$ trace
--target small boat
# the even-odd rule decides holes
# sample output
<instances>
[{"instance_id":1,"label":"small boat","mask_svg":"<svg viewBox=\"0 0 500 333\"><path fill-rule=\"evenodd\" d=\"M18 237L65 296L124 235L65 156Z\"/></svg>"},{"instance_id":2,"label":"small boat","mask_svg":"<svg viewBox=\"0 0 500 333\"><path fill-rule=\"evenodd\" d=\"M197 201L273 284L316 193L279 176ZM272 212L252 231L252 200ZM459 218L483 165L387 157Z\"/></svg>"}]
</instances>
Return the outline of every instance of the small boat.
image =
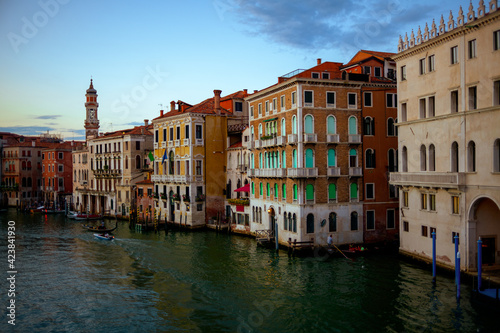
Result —
<instances>
[{"instance_id":1,"label":"small boat","mask_svg":"<svg viewBox=\"0 0 500 333\"><path fill-rule=\"evenodd\" d=\"M99 226L96 226L82 225L83 228L89 231L96 232L104 233L108 233L113 231L117 229L117 223L114 228L110 229L108 229L104 226L103 225Z\"/></svg>"},{"instance_id":2,"label":"small boat","mask_svg":"<svg viewBox=\"0 0 500 333\"><path fill-rule=\"evenodd\" d=\"M76 217L79 213L75 211L69 211L67 215L68 218L71 219L75 219Z\"/></svg>"},{"instance_id":3,"label":"small boat","mask_svg":"<svg viewBox=\"0 0 500 333\"><path fill-rule=\"evenodd\" d=\"M80 214L76 214L73 218L76 220L94 220L101 219L103 216L100 214L94 214L78 213Z\"/></svg>"},{"instance_id":4,"label":"small boat","mask_svg":"<svg viewBox=\"0 0 500 333\"><path fill-rule=\"evenodd\" d=\"M100 234L95 233L94 236L100 239L107 240L113 240L114 238L115 237L106 233Z\"/></svg>"},{"instance_id":5,"label":"small boat","mask_svg":"<svg viewBox=\"0 0 500 333\"><path fill-rule=\"evenodd\" d=\"M45 208L44 206L39 206L39 207L31 209L30 210L31 213L37 213L42 212L46 209Z\"/></svg>"}]
</instances>

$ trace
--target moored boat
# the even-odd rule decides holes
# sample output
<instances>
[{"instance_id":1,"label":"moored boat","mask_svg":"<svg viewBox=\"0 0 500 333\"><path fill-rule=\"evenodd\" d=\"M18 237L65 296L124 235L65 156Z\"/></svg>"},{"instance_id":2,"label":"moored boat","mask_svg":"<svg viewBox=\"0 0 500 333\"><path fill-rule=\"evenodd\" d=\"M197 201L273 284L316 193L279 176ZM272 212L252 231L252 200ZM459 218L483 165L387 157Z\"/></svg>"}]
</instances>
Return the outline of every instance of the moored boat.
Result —
<instances>
[{"instance_id":1,"label":"moored boat","mask_svg":"<svg viewBox=\"0 0 500 333\"><path fill-rule=\"evenodd\" d=\"M106 233L100 234L95 233L94 236L100 239L107 240L113 240L114 238L115 237Z\"/></svg>"},{"instance_id":2,"label":"moored boat","mask_svg":"<svg viewBox=\"0 0 500 333\"><path fill-rule=\"evenodd\" d=\"M104 226L105 225L96 226L82 225L82 227L86 230L94 232L107 233L111 232L117 229L117 223L114 228L109 229Z\"/></svg>"},{"instance_id":3,"label":"moored boat","mask_svg":"<svg viewBox=\"0 0 500 333\"><path fill-rule=\"evenodd\" d=\"M80 213L73 216L75 217L72 217L76 220L94 220L101 219L103 216L100 214L92 214Z\"/></svg>"}]
</instances>

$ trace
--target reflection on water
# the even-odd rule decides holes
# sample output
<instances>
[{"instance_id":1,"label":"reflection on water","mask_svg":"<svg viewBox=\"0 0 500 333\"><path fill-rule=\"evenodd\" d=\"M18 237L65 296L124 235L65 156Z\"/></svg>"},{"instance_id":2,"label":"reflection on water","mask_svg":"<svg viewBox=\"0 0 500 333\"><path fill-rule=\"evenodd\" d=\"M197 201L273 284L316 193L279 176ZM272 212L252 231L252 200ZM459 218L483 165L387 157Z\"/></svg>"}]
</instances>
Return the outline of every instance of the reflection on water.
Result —
<instances>
[{"instance_id":1,"label":"reflection on water","mask_svg":"<svg viewBox=\"0 0 500 333\"><path fill-rule=\"evenodd\" d=\"M166 232L142 234L129 230L126 222L119 222L114 241L96 240L92 233L82 230L80 224L58 215L23 215L12 210L0 216L2 244L6 238L8 219L16 221L17 310L16 331L66 331L121 332L125 331L194 332L435 332L488 332L498 330L494 320L499 308L487 306L470 297L471 287L463 284L460 304L456 301L454 281L446 277L439 277L435 287L431 282L430 272L401 261L394 255L373 255L352 261L341 258L298 258L256 247L254 239L209 232ZM7 293L2 293L2 304L7 304ZM6 246L2 245L1 252L6 258Z\"/></svg>"}]
</instances>

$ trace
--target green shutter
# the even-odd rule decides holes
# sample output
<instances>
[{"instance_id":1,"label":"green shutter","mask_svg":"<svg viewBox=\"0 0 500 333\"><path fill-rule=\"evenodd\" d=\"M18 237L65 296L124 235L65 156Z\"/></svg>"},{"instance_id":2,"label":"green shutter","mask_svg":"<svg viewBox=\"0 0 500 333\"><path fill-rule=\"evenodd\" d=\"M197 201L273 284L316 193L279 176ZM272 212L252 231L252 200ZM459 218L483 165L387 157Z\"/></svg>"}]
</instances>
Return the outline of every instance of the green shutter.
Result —
<instances>
[{"instance_id":1,"label":"green shutter","mask_svg":"<svg viewBox=\"0 0 500 333\"><path fill-rule=\"evenodd\" d=\"M285 199L286 197L286 184L283 184L282 187L282 198Z\"/></svg>"},{"instance_id":2,"label":"green shutter","mask_svg":"<svg viewBox=\"0 0 500 333\"><path fill-rule=\"evenodd\" d=\"M350 188L351 192L350 194L350 198L353 199L358 198L358 187L356 183L351 183Z\"/></svg>"},{"instance_id":3,"label":"green shutter","mask_svg":"<svg viewBox=\"0 0 500 333\"><path fill-rule=\"evenodd\" d=\"M314 133L313 132L313 119L311 115L307 115L305 118L305 133L310 134Z\"/></svg>"},{"instance_id":4,"label":"green shutter","mask_svg":"<svg viewBox=\"0 0 500 333\"><path fill-rule=\"evenodd\" d=\"M329 149L328 152L328 167L335 167L335 150L333 149Z\"/></svg>"},{"instance_id":5,"label":"green shutter","mask_svg":"<svg viewBox=\"0 0 500 333\"><path fill-rule=\"evenodd\" d=\"M314 186L312 184L308 184L306 187L306 200L314 200Z\"/></svg>"},{"instance_id":6,"label":"green shutter","mask_svg":"<svg viewBox=\"0 0 500 333\"><path fill-rule=\"evenodd\" d=\"M253 181L252 183L252 195L254 195L255 194L254 183Z\"/></svg>"},{"instance_id":7,"label":"green shutter","mask_svg":"<svg viewBox=\"0 0 500 333\"><path fill-rule=\"evenodd\" d=\"M314 165L313 153L312 149L307 149L306 152L306 168L312 168Z\"/></svg>"},{"instance_id":8,"label":"green shutter","mask_svg":"<svg viewBox=\"0 0 500 333\"><path fill-rule=\"evenodd\" d=\"M327 119L327 122L328 134L334 134L336 133L335 118L333 116L329 116Z\"/></svg>"},{"instance_id":9,"label":"green shutter","mask_svg":"<svg viewBox=\"0 0 500 333\"><path fill-rule=\"evenodd\" d=\"M293 200L297 200L297 186L295 183L293 186Z\"/></svg>"},{"instance_id":10,"label":"green shutter","mask_svg":"<svg viewBox=\"0 0 500 333\"><path fill-rule=\"evenodd\" d=\"M357 134L356 118L354 117L350 117L349 120L349 134Z\"/></svg>"},{"instance_id":11,"label":"green shutter","mask_svg":"<svg viewBox=\"0 0 500 333\"><path fill-rule=\"evenodd\" d=\"M336 185L334 184L329 184L329 190L328 188L329 195L329 199L334 200L336 199Z\"/></svg>"}]
</instances>

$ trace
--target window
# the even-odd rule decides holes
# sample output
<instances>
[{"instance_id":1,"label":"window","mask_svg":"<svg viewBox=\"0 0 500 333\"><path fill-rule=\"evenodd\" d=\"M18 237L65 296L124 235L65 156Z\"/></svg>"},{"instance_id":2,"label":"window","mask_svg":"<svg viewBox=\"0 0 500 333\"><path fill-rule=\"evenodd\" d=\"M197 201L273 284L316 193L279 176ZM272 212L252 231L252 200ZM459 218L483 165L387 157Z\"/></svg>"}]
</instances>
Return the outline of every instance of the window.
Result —
<instances>
[{"instance_id":1,"label":"window","mask_svg":"<svg viewBox=\"0 0 500 333\"><path fill-rule=\"evenodd\" d=\"M326 93L327 107L335 107L336 100L335 97L335 92L328 92Z\"/></svg>"},{"instance_id":2,"label":"window","mask_svg":"<svg viewBox=\"0 0 500 333\"><path fill-rule=\"evenodd\" d=\"M425 98L421 98L420 100L419 98L419 115L420 119L422 119L426 118L426 100Z\"/></svg>"},{"instance_id":3,"label":"window","mask_svg":"<svg viewBox=\"0 0 500 333\"><path fill-rule=\"evenodd\" d=\"M377 77L382 77L381 72L381 67L374 67L374 76Z\"/></svg>"},{"instance_id":4,"label":"window","mask_svg":"<svg viewBox=\"0 0 500 333\"><path fill-rule=\"evenodd\" d=\"M451 64L455 64L458 63L458 48L459 47L455 46L450 49L451 63Z\"/></svg>"},{"instance_id":5,"label":"window","mask_svg":"<svg viewBox=\"0 0 500 333\"><path fill-rule=\"evenodd\" d=\"M420 170L422 171L426 171L426 149L425 145L421 145L420 150Z\"/></svg>"},{"instance_id":6,"label":"window","mask_svg":"<svg viewBox=\"0 0 500 333\"><path fill-rule=\"evenodd\" d=\"M282 185L282 200L286 200L286 185L284 182Z\"/></svg>"},{"instance_id":7,"label":"window","mask_svg":"<svg viewBox=\"0 0 500 333\"><path fill-rule=\"evenodd\" d=\"M475 39L468 41L468 55L469 59L476 58L476 39Z\"/></svg>"},{"instance_id":8,"label":"window","mask_svg":"<svg viewBox=\"0 0 500 333\"><path fill-rule=\"evenodd\" d=\"M495 51L500 49L500 30L498 30L493 32L493 50L495 50Z\"/></svg>"},{"instance_id":9,"label":"window","mask_svg":"<svg viewBox=\"0 0 500 333\"><path fill-rule=\"evenodd\" d=\"M313 91L304 91L304 106L313 106Z\"/></svg>"},{"instance_id":10,"label":"window","mask_svg":"<svg viewBox=\"0 0 500 333\"><path fill-rule=\"evenodd\" d=\"M425 74L425 60L427 59L423 58L419 60L419 74L421 75Z\"/></svg>"},{"instance_id":11,"label":"window","mask_svg":"<svg viewBox=\"0 0 500 333\"><path fill-rule=\"evenodd\" d=\"M58 159L63 159L63 154L64 156L63 152L58 152ZM30 150L29 152L28 150L28 156L32 155L31 154Z\"/></svg>"},{"instance_id":12,"label":"window","mask_svg":"<svg viewBox=\"0 0 500 333\"><path fill-rule=\"evenodd\" d=\"M435 115L435 98L436 97L432 96L428 98L428 117L434 117Z\"/></svg>"},{"instance_id":13,"label":"window","mask_svg":"<svg viewBox=\"0 0 500 333\"><path fill-rule=\"evenodd\" d=\"M352 201L356 201L358 198L358 187L356 183L351 183L350 186L350 198Z\"/></svg>"},{"instance_id":14,"label":"window","mask_svg":"<svg viewBox=\"0 0 500 333\"><path fill-rule=\"evenodd\" d=\"M375 126L374 119L370 117L365 117L363 126L365 136L366 135L374 135Z\"/></svg>"},{"instance_id":15,"label":"window","mask_svg":"<svg viewBox=\"0 0 500 333\"><path fill-rule=\"evenodd\" d=\"M312 214L308 214L306 220L306 225L307 223L306 229L307 227L306 232L309 233L314 233L314 215Z\"/></svg>"},{"instance_id":16,"label":"window","mask_svg":"<svg viewBox=\"0 0 500 333\"><path fill-rule=\"evenodd\" d=\"M354 93L348 93L348 108L357 108L357 101L356 94Z\"/></svg>"},{"instance_id":17,"label":"window","mask_svg":"<svg viewBox=\"0 0 500 333\"><path fill-rule=\"evenodd\" d=\"M195 138L198 139L202 139L203 137L202 125L195 125Z\"/></svg>"},{"instance_id":18,"label":"window","mask_svg":"<svg viewBox=\"0 0 500 333\"><path fill-rule=\"evenodd\" d=\"M336 118L333 116L328 116L327 119L327 134L335 134L336 132Z\"/></svg>"},{"instance_id":19,"label":"window","mask_svg":"<svg viewBox=\"0 0 500 333\"><path fill-rule=\"evenodd\" d=\"M393 209L388 209L386 212L387 219L386 224L387 229L395 229L395 210Z\"/></svg>"},{"instance_id":20,"label":"window","mask_svg":"<svg viewBox=\"0 0 500 333\"><path fill-rule=\"evenodd\" d=\"M336 202L336 185L332 183L330 183L328 189L328 194L329 202Z\"/></svg>"},{"instance_id":21,"label":"window","mask_svg":"<svg viewBox=\"0 0 500 333\"><path fill-rule=\"evenodd\" d=\"M395 136L395 130L394 119L392 118L388 118L387 123L387 136Z\"/></svg>"},{"instance_id":22,"label":"window","mask_svg":"<svg viewBox=\"0 0 500 333\"><path fill-rule=\"evenodd\" d=\"M159 131L157 130L155 130L155 142L158 143L159 139Z\"/></svg>"},{"instance_id":23,"label":"window","mask_svg":"<svg viewBox=\"0 0 500 333\"><path fill-rule=\"evenodd\" d=\"M459 196L452 196L452 214L459 214Z\"/></svg>"},{"instance_id":24,"label":"window","mask_svg":"<svg viewBox=\"0 0 500 333\"><path fill-rule=\"evenodd\" d=\"M409 232L409 223L407 221L403 221L403 231L408 232Z\"/></svg>"},{"instance_id":25,"label":"window","mask_svg":"<svg viewBox=\"0 0 500 333\"><path fill-rule=\"evenodd\" d=\"M453 90L455 91L451 91L451 113L455 113L458 112L458 104L459 106L458 97L458 90Z\"/></svg>"},{"instance_id":26,"label":"window","mask_svg":"<svg viewBox=\"0 0 500 333\"><path fill-rule=\"evenodd\" d=\"M375 228L375 211L373 210L367 210L366 213L366 229L369 230L374 230Z\"/></svg>"},{"instance_id":27,"label":"window","mask_svg":"<svg viewBox=\"0 0 500 333\"><path fill-rule=\"evenodd\" d=\"M329 79L330 77L328 72L323 72L322 75L322 79Z\"/></svg>"},{"instance_id":28,"label":"window","mask_svg":"<svg viewBox=\"0 0 500 333\"><path fill-rule=\"evenodd\" d=\"M401 66L401 81L405 81L406 79L406 66Z\"/></svg>"},{"instance_id":29,"label":"window","mask_svg":"<svg viewBox=\"0 0 500 333\"><path fill-rule=\"evenodd\" d=\"M364 74L370 75L371 73L371 67L369 66L363 66L363 70Z\"/></svg>"},{"instance_id":30,"label":"window","mask_svg":"<svg viewBox=\"0 0 500 333\"><path fill-rule=\"evenodd\" d=\"M493 172L500 172L500 139L496 139L494 143L493 162Z\"/></svg>"},{"instance_id":31,"label":"window","mask_svg":"<svg viewBox=\"0 0 500 333\"><path fill-rule=\"evenodd\" d=\"M357 151L355 149L351 149L349 152L349 167L357 167Z\"/></svg>"},{"instance_id":32,"label":"window","mask_svg":"<svg viewBox=\"0 0 500 333\"><path fill-rule=\"evenodd\" d=\"M309 202L314 202L314 186L312 184L308 184L307 186L306 184L306 201Z\"/></svg>"},{"instance_id":33,"label":"window","mask_svg":"<svg viewBox=\"0 0 500 333\"><path fill-rule=\"evenodd\" d=\"M433 72L435 69L435 57L436 56L432 55L428 57L428 72Z\"/></svg>"},{"instance_id":34,"label":"window","mask_svg":"<svg viewBox=\"0 0 500 333\"><path fill-rule=\"evenodd\" d=\"M435 171L435 147L432 143L429 147L429 167L429 171Z\"/></svg>"},{"instance_id":35,"label":"window","mask_svg":"<svg viewBox=\"0 0 500 333\"><path fill-rule=\"evenodd\" d=\"M475 86L471 87L470 86L468 90L469 96L468 102L469 108L469 110L473 110L477 109L477 87Z\"/></svg>"},{"instance_id":36,"label":"window","mask_svg":"<svg viewBox=\"0 0 500 333\"><path fill-rule=\"evenodd\" d=\"M296 92L292 92L291 96L292 102L292 107L295 107L296 105Z\"/></svg>"},{"instance_id":37,"label":"window","mask_svg":"<svg viewBox=\"0 0 500 333\"><path fill-rule=\"evenodd\" d=\"M60 164L58 166L58 172L63 172L63 166L64 165Z\"/></svg>"},{"instance_id":38,"label":"window","mask_svg":"<svg viewBox=\"0 0 500 333\"><path fill-rule=\"evenodd\" d=\"M407 121L407 104L405 103L401 103L401 119L403 122Z\"/></svg>"},{"instance_id":39,"label":"window","mask_svg":"<svg viewBox=\"0 0 500 333\"><path fill-rule=\"evenodd\" d=\"M259 195L262 196L263 196L263 183L260 183L259 186Z\"/></svg>"},{"instance_id":40,"label":"window","mask_svg":"<svg viewBox=\"0 0 500 333\"><path fill-rule=\"evenodd\" d=\"M136 150L140 150L140 141L136 141Z\"/></svg>"},{"instance_id":41,"label":"window","mask_svg":"<svg viewBox=\"0 0 500 333\"><path fill-rule=\"evenodd\" d=\"M397 198L398 196L398 191L395 185L389 184L389 198Z\"/></svg>"},{"instance_id":42,"label":"window","mask_svg":"<svg viewBox=\"0 0 500 333\"><path fill-rule=\"evenodd\" d=\"M273 111L277 111L277 100L275 97L272 102L272 109Z\"/></svg>"},{"instance_id":43,"label":"window","mask_svg":"<svg viewBox=\"0 0 500 333\"><path fill-rule=\"evenodd\" d=\"M366 199L373 199L375 198L374 189L375 184L371 183L367 183L366 186Z\"/></svg>"},{"instance_id":44,"label":"window","mask_svg":"<svg viewBox=\"0 0 500 333\"><path fill-rule=\"evenodd\" d=\"M185 125L185 139L189 139L190 137L190 129L189 125Z\"/></svg>"},{"instance_id":45,"label":"window","mask_svg":"<svg viewBox=\"0 0 500 333\"><path fill-rule=\"evenodd\" d=\"M243 103L241 102L235 102L235 111L240 112L244 111L243 110Z\"/></svg>"},{"instance_id":46,"label":"window","mask_svg":"<svg viewBox=\"0 0 500 333\"><path fill-rule=\"evenodd\" d=\"M387 93L386 96L386 106L389 107L397 107L397 94L393 93Z\"/></svg>"},{"instance_id":47,"label":"window","mask_svg":"<svg viewBox=\"0 0 500 333\"><path fill-rule=\"evenodd\" d=\"M329 232L336 232L337 230L337 215L335 212L331 212L329 215Z\"/></svg>"},{"instance_id":48,"label":"window","mask_svg":"<svg viewBox=\"0 0 500 333\"><path fill-rule=\"evenodd\" d=\"M170 127L169 130L169 141L175 140L174 139L174 131L173 127Z\"/></svg>"},{"instance_id":49,"label":"window","mask_svg":"<svg viewBox=\"0 0 500 333\"><path fill-rule=\"evenodd\" d=\"M351 212L350 218L351 224L351 231L357 231L358 229L358 213L356 212Z\"/></svg>"},{"instance_id":50,"label":"window","mask_svg":"<svg viewBox=\"0 0 500 333\"><path fill-rule=\"evenodd\" d=\"M403 207L408 208L409 206L409 192L407 191L403 191Z\"/></svg>"},{"instance_id":51,"label":"window","mask_svg":"<svg viewBox=\"0 0 500 333\"><path fill-rule=\"evenodd\" d=\"M253 117L254 115L254 106L251 106L250 109L250 117Z\"/></svg>"},{"instance_id":52,"label":"window","mask_svg":"<svg viewBox=\"0 0 500 333\"><path fill-rule=\"evenodd\" d=\"M329 149L328 152L328 157L327 164L328 162L328 167L335 167L336 165L336 157L335 150L333 149Z\"/></svg>"},{"instance_id":53,"label":"window","mask_svg":"<svg viewBox=\"0 0 500 333\"><path fill-rule=\"evenodd\" d=\"M318 79L319 77L319 73L315 72L313 72L312 71L311 76L313 79Z\"/></svg>"},{"instance_id":54,"label":"window","mask_svg":"<svg viewBox=\"0 0 500 333\"><path fill-rule=\"evenodd\" d=\"M395 150L391 148L391 149L388 150L388 162L389 172L396 172L398 171L398 167L397 163L398 163L396 150Z\"/></svg>"},{"instance_id":55,"label":"window","mask_svg":"<svg viewBox=\"0 0 500 333\"><path fill-rule=\"evenodd\" d=\"M429 194L429 210L432 211L436 211L436 195L434 194Z\"/></svg>"},{"instance_id":56,"label":"window","mask_svg":"<svg viewBox=\"0 0 500 333\"><path fill-rule=\"evenodd\" d=\"M298 188L297 184L294 184L293 187L293 200L296 201L298 200Z\"/></svg>"},{"instance_id":57,"label":"window","mask_svg":"<svg viewBox=\"0 0 500 333\"><path fill-rule=\"evenodd\" d=\"M376 163L375 152L373 149L367 149L365 154L366 158L365 164L366 162L366 168L374 168L376 167Z\"/></svg>"},{"instance_id":58,"label":"window","mask_svg":"<svg viewBox=\"0 0 500 333\"><path fill-rule=\"evenodd\" d=\"M422 226L421 229L421 235L424 237L428 237L428 227L426 226Z\"/></svg>"},{"instance_id":59,"label":"window","mask_svg":"<svg viewBox=\"0 0 500 333\"><path fill-rule=\"evenodd\" d=\"M308 134L313 134L314 132L313 117L310 115L306 115L304 119L304 132Z\"/></svg>"},{"instance_id":60,"label":"window","mask_svg":"<svg viewBox=\"0 0 500 333\"><path fill-rule=\"evenodd\" d=\"M458 146L457 142L453 142L451 148L451 172L459 172L459 153Z\"/></svg>"},{"instance_id":61,"label":"window","mask_svg":"<svg viewBox=\"0 0 500 333\"><path fill-rule=\"evenodd\" d=\"M180 126L177 126L176 129L176 140L179 140L181 136L180 133Z\"/></svg>"},{"instance_id":62,"label":"window","mask_svg":"<svg viewBox=\"0 0 500 333\"><path fill-rule=\"evenodd\" d=\"M269 101L266 101L265 104L265 114L268 115L269 113Z\"/></svg>"},{"instance_id":63,"label":"window","mask_svg":"<svg viewBox=\"0 0 500 333\"><path fill-rule=\"evenodd\" d=\"M285 96L283 95L281 96L280 97L280 106L281 110L284 110L285 108Z\"/></svg>"},{"instance_id":64,"label":"window","mask_svg":"<svg viewBox=\"0 0 500 333\"><path fill-rule=\"evenodd\" d=\"M348 118L348 134L352 135L357 134L357 121L356 117L352 116Z\"/></svg>"},{"instance_id":65,"label":"window","mask_svg":"<svg viewBox=\"0 0 500 333\"><path fill-rule=\"evenodd\" d=\"M367 107L372 107L372 93L370 92L364 92L364 106Z\"/></svg>"},{"instance_id":66,"label":"window","mask_svg":"<svg viewBox=\"0 0 500 333\"><path fill-rule=\"evenodd\" d=\"M260 102L258 105L258 115L260 116L262 113L262 105Z\"/></svg>"},{"instance_id":67,"label":"window","mask_svg":"<svg viewBox=\"0 0 500 333\"><path fill-rule=\"evenodd\" d=\"M425 193L421 193L421 209L423 210L427 210L427 194Z\"/></svg>"},{"instance_id":68,"label":"window","mask_svg":"<svg viewBox=\"0 0 500 333\"><path fill-rule=\"evenodd\" d=\"M470 141L468 145L467 152L467 160L468 172L475 172L476 170L476 150L475 143L474 141Z\"/></svg>"},{"instance_id":69,"label":"window","mask_svg":"<svg viewBox=\"0 0 500 333\"><path fill-rule=\"evenodd\" d=\"M494 82L494 87L493 91L494 91L493 101L493 105L497 106L500 105L500 80L498 80Z\"/></svg>"}]
</instances>

